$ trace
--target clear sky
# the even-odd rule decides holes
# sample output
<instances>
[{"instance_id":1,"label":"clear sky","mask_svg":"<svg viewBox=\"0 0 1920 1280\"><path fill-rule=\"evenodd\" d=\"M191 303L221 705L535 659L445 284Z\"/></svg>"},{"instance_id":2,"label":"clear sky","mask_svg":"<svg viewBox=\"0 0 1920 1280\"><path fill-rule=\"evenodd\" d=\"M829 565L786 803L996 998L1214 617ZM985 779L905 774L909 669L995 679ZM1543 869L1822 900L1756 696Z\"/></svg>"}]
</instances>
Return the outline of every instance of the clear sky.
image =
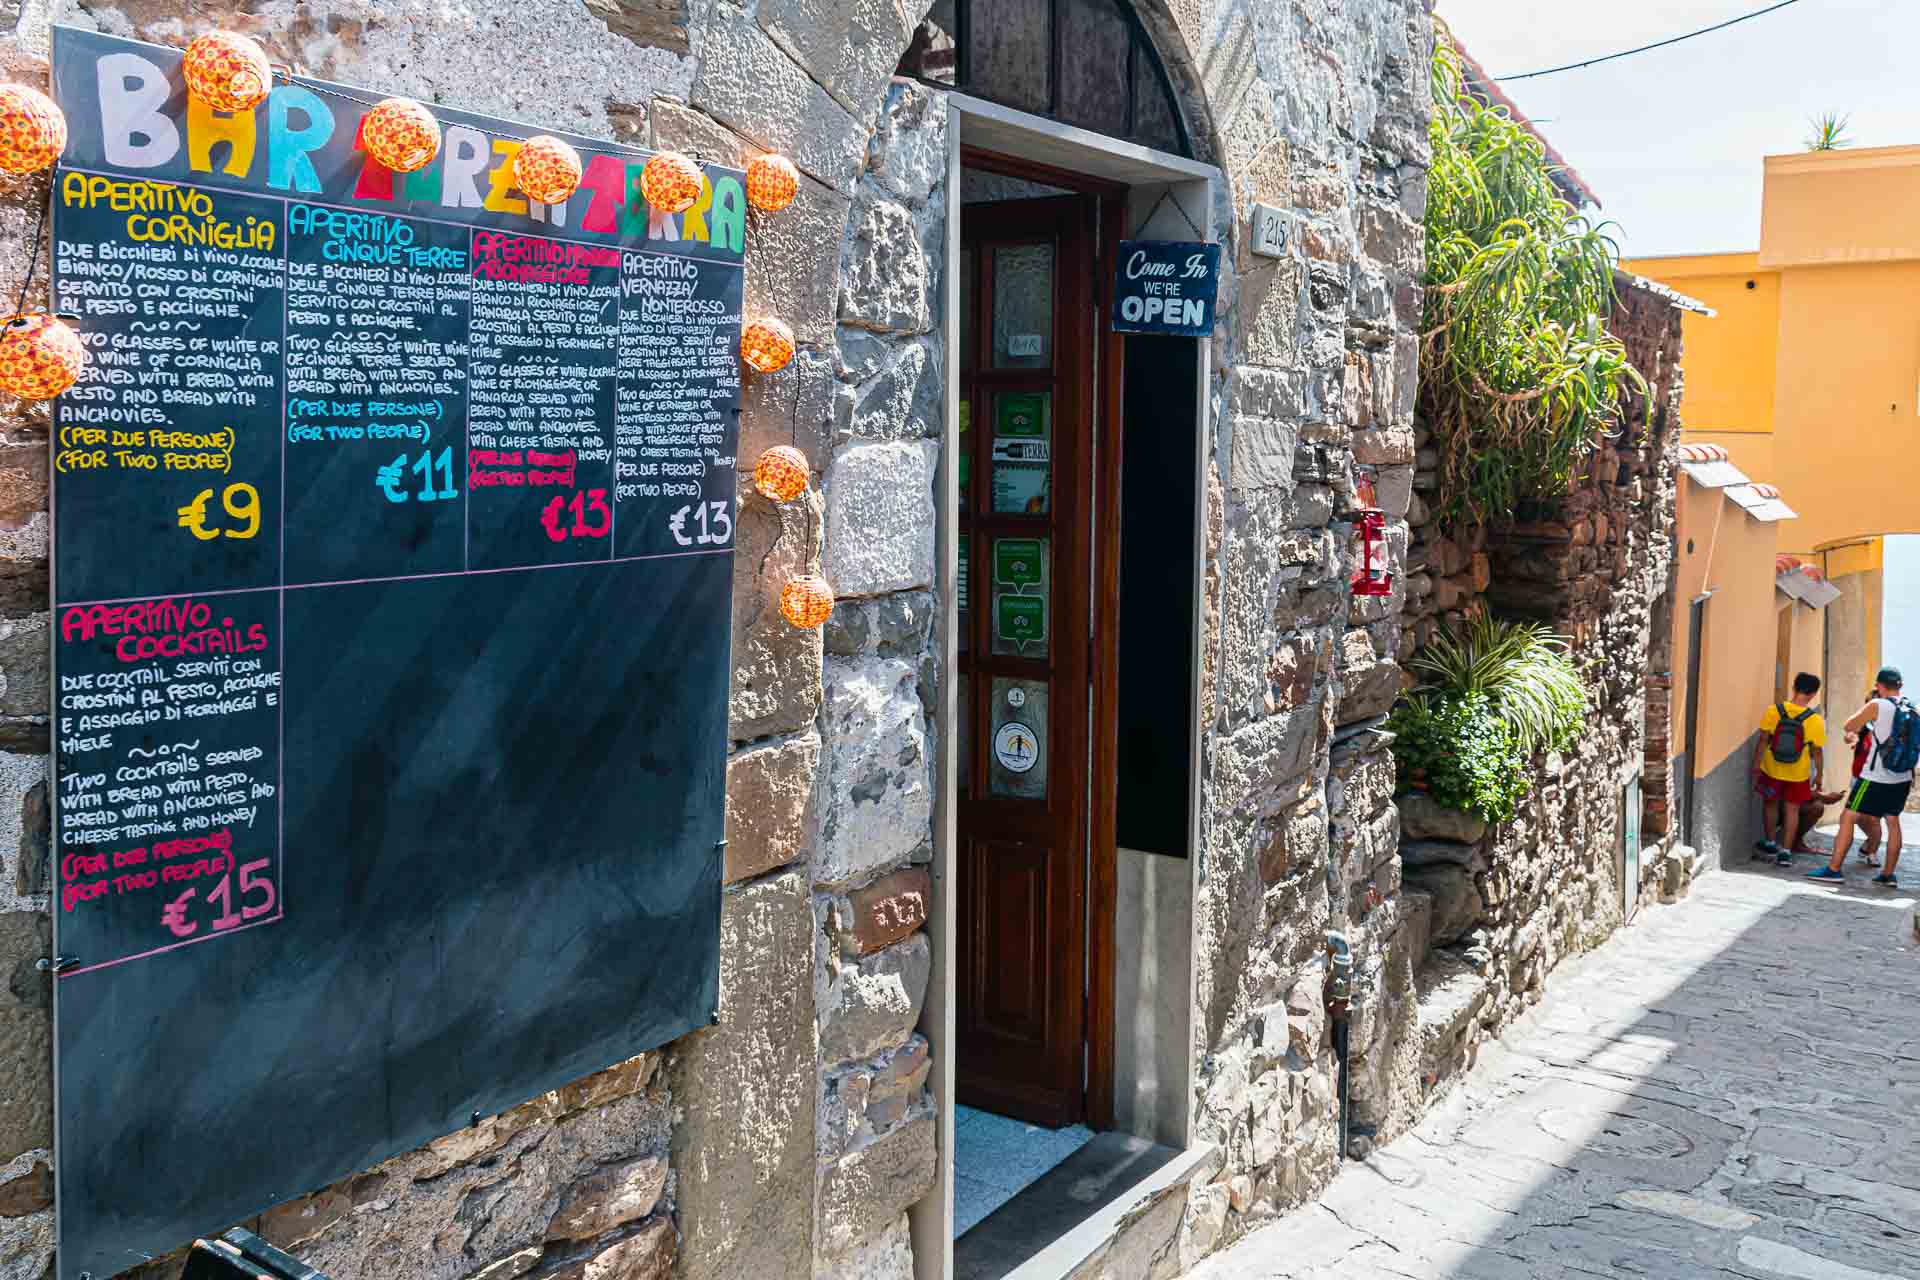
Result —
<instances>
[{"instance_id":1,"label":"clear sky","mask_svg":"<svg viewBox=\"0 0 1920 1280\"><path fill-rule=\"evenodd\" d=\"M1851 115L1850 133L1858 147L1920 143L1920 0L1803 0L1730 29L1597 67L1502 85L1602 199L1602 216L1618 221L1623 249L1633 255L1754 249L1758 246L1762 156L1802 150L1811 117L1830 110ZM1765 7L1772 0L1439 0L1438 11L1488 73L1497 77L1573 62L1660 40Z\"/></svg>"}]
</instances>

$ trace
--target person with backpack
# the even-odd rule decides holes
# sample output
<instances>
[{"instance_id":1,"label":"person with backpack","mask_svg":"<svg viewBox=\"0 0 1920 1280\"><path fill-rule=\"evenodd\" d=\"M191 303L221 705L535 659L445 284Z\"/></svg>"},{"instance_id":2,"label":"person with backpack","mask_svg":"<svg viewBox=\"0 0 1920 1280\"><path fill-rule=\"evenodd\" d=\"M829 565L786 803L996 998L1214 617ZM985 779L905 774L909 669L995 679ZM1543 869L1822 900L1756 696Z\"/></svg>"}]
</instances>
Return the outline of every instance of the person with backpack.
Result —
<instances>
[{"instance_id":1,"label":"person with backpack","mask_svg":"<svg viewBox=\"0 0 1920 1280\"><path fill-rule=\"evenodd\" d=\"M1854 824L1864 816L1884 819L1885 869L1873 882L1884 887L1897 886L1896 871L1902 847L1901 816L1911 789L1915 767L1920 761L1920 711L1901 694L1902 676L1896 668L1883 668L1876 677L1874 696L1845 722L1849 735L1871 729L1873 746L1866 765L1848 793L1829 865L1808 874L1810 878L1825 881L1843 880L1841 866L1851 846Z\"/></svg>"},{"instance_id":2,"label":"person with backpack","mask_svg":"<svg viewBox=\"0 0 1920 1280\"><path fill-rule=\"evenodd\" d=\"M1756 856L1771 855L1779 866L1791 865L1793 847L1798 837L1803 808L1814 799L1812 780L1824 765L1825 723L1813 708L1822 681L1816 676L1802 671L1793 680L1794 701L1780 701L1770 705L1762 716L1754 763L1754 786L1763 803L1763 837L1756 845Z\"/></svg>"}]
</instances>

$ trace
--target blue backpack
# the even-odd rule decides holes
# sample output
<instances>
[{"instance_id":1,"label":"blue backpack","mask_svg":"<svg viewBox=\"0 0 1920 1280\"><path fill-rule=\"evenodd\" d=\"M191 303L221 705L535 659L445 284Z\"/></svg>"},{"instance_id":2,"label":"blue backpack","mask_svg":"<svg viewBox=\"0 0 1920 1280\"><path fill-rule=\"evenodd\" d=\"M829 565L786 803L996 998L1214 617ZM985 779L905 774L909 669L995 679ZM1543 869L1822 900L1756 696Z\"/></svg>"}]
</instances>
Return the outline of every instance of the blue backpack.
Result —
<instances>
[{"instance_id":1,"label":"blue backpack","mask_svg":"<svg viewBox=\"0 0 1920 1280\"><path fill-rule=\"evenodd\" d=\"M1894 709L1892 725L1886 740L1877 747L1876 762L1881 769L1896 773L1913 771L1920 762L1920 711L1904 696L1892 700Z\"/></svg>"}]
</instances>

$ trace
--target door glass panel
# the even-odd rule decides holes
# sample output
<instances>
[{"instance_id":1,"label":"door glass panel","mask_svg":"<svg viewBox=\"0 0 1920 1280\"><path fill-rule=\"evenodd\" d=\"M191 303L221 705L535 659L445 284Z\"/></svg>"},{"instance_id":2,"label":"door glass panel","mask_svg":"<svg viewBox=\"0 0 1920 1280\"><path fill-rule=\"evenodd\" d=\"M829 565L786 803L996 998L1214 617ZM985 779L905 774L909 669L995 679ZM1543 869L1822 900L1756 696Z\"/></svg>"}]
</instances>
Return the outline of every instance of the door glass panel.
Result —
<instances>
[{"instance_id":1,"label":"door glass panel","mask_svg":"<svg viewBox=\"0 0 1920 1280\"><path fill-rule=\"evenodd\" d=\"M989 754L990 789L993 795L1029 799L1046 798L1048 686L1044 682L993 677L991 717L994 732Z\"/></svg>"},{"instance_id":2,"label":"door glass panel","mask_svg":"<svg viewBox=\"0 0 1920 1280\"><path fill-rule=\"evenodd\" d=\"M1044 516L1050 512L1051 395L1047 392L1003 392L995 394L992 451L992 484L993 512Z\"/></svg>"},{"instance_id":3,"label":"door glass panel","mask_svg":"<svg viewBox=\"0 0 1920 1280\"><path fill-rule=\"evenodd\" d=\"M1049 538L1009 538L1003 537L994 539L992 647L993 654L1042 659L1048 657L1050 622Z\"/></svg>"},{"instance_id":4,"label":"door glass panel","mask_svg":"<svg viewBox=\"0 0 1920 1280\"><path fill-rule=\"evenodd\" d=\"M1066 122L1123 138L1128 130L1127 110L1131 34L1128 21L1113 0L1060 0L1061 42L1068 56L1062 61L1058 116Z\"/></svg>"},{"instance_id":5,"label":"door glass panel","mask_svg":"<svg viewBox=\"0 0 1920 1280\"><path fill-rule=\"evenodd\" d=\"M1001 246L993 251L993 365L998 368L1049 368L1052 358L1054 271L1054 252L1052 244Z\"/></svg>"},{"instance_id":6,"label":"door glass panel","mask_svg":"<svg viewBox=\"0 0 1920 1280\"><path fill-rule=\"evenodd\" d=\"M962 653L968 652L970 645L970 566L969 561L970 535L963 531L958 537L956 596L958 601L958 614L959 648Z\"/></svg>"},{"instance_id":7,"label":"door glass panel","mask_svg":"<svg viewBox=\"0 0 1920 1280\"><path fill-rule=\"evenodd\" d=\"M969 41L967 74L970 92L1029 111L1044 112L1049 108L1050 5L1029 0L972 0L968 14Z\"/></svg>"},{"instance_id":8,"label":"door glass panel","mask_svg":"<svg viewBox=\"0 0 1920 1280\"><path fill-rule=\"evenodd\" d=\"M972 703L970 673L957 673L957 687L955 709L956 722L954 748L958 755L958 786L961 794L970 794L972 784L973 734L974 708Z\"/></svg>"},{"instance_id":9,"label":"door glass panel","mask_svg":"<svg viewBox=\"0 0 1920 1280\"><path fill-rule=\"evenodd\" d=\"M971 513L970 478L972 451L970 434L971 397L963 392L959 401L958 479L959 491L959 508L963 516Z\"/></svg>"},{"instance_id":10,"label":"door glass panel","mask_svg":"<svg viewBox=\"0 0 1920 1280\"><path fill-rule=\"evenodd\" d=\"M960 339L961 369L970 370L975 366L975 348L977 344L977 294L978 282L975 272L976 251L971 245L962 248L962 259L960 275L961 287L961 326Z\"/></svg>"}]
</instances>

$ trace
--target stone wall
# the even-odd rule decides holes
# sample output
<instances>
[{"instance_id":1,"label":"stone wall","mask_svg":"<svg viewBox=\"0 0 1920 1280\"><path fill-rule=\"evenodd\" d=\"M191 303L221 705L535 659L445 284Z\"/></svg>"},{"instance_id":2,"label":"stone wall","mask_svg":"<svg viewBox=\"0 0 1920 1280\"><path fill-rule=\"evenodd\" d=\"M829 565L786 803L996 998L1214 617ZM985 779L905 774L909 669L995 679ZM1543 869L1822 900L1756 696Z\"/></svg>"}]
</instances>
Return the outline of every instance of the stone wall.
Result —
<instances>
[{"instance_id":1,"label":"stone wall","mask_svg":"<svg viewBox=\"0 0 1920 1280\"><path fill-rule=\"evenodd\" d=\"M1385 899L1366 922L1362 997L1354 1022L1353 1130L1357 1152L1401 1133L1474 1061L1478 1048L1541 997L1545 978L1561 960L1603 941L1624 920L1620 859L1623 786L1639 772L1647 799L1639 882L1631 890L1634 901L1683 893L1694 864L1667 834L1667 664L1669 660L1681 311L1670 295L1626 280L1611 324L1651 387L1628 402L1622 428L1598 448L1579 482L1550 518L1447 534L1430 521L1414 531L1414 559L1433 567L1435 585L1405 619L1415 637L1473 607L1544 622L1570 637L1593 696L1587 728L1572 750L1536 761L1532 789L1511 821L1493 826L1413 792L1384 811L1397 816L1400 834L1398 868L1375 878ZM1377 946L1371 936L1383 928L1392 932ZM1424 466L1415 484L1433 485Z\"/></svg>"},{"instance_id":2,"label":"stone wall","mask_svg":"<svg viewBox=\"0 0 1920 1280\"><path fill-rule=\"evenodd\" d=\"M925 0L854 7L771 0L748 6L657 0L552 0L451 9L424 1L312 4L280 0L59 0L8 9L0 49L5 78L44 85L50 20L173 44L218 26L249 32L300 71L518 119L741 163L764 148L788 153L803 173L795 205L750 227L746 306L788 319L801 350L786 372L747 380L741 458L792 439L810 456L817 482L804 503L776 509L742 481L737 535L720 1024L271 1211L249 1225L340 1279L574 1277L911 1275L903 1212L931 1186L935 1161L927 1042L912 1032L927 983L932 734L933 470L945 372L934 328L942 312L946 139L942 97L891 80ZM0 1280L39 1280L52 1252L49 981L34 965L48 953L46 409L10 406L0 417L0 572L12 586L0 602L0 800L6 861L0 885L0 957L9 975L0 1079ZM43 179L0 179L0 288L18 289ZM778 616L778 586L805 562L821 565L843 599L825 631L797 632ZM146 1280L178 1274L178 1255L140 1269Z\"/></svg>"}]
</instances>

